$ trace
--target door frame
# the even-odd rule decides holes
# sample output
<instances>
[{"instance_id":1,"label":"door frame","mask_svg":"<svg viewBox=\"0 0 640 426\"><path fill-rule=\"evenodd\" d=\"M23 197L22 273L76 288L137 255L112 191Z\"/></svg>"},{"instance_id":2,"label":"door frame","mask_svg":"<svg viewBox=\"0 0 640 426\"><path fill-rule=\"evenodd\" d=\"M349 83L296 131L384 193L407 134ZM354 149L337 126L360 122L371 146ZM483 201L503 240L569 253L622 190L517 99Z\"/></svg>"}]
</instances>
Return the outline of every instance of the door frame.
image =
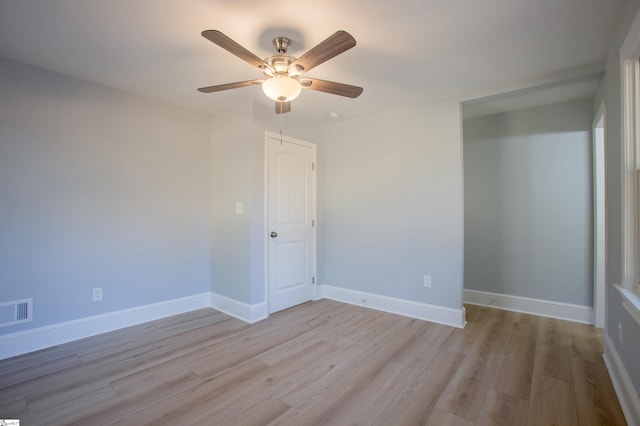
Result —
<instances>
[{"instance_id":1,"label":"door frame","mask_svg":"<svg viewBox=\"0 0 640 426\"><path fill-rule=\"evenodd\" d=\"M314 278L313 287L312 300L316 300L320 298L318 287L317 262L317 175L318 171L317 160L317 145L314 143L298 139L270 131L265 131L264 142L264 186L263 190L264 194L263 207L264 205L263 218L263 243L264 263L263 267L264 281L264 290L267 318L270 314L269 269L269 179L269 146L268 142L269 138L277 139L291 143L297 144L311 148L313 153L313 161L315 165L315 172L312 177L312 215L315 221L315 225L312 230L312 239L311 243L312 251L312 263L311 267Z\"/></svg>"},{"instance_id":2,"label":"door frame","mask_svg":"<svg viewBox=\"0 0 640 426\"><path fill-rule=\"evenodd\" d=\"M604 328L606 321L605 313L606 301L606 264L607 260L606 239L606 141L606 109L603 101L595 115L592 127L593 189L593 276L593 325L598 328Z\"/></svg>"}]
</instances>

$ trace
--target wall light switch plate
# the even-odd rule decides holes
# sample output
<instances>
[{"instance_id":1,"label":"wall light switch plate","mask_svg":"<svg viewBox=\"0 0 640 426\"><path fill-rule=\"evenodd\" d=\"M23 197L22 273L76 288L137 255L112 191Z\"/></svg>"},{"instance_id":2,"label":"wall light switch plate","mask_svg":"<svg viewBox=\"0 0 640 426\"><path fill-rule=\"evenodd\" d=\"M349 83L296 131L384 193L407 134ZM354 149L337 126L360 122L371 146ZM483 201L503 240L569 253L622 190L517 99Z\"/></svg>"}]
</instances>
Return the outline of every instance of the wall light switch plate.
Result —
<instances>
[{"instance_id":1,"label":"wall light switch plate","mask_svg":"<svg viewBox=\"0 0 640 426\"><path fill-rule=\"evenodd\" d=\"M243 215L243 203L241 202L236 202L235 205L235 213L238 215Z\"/></svg>"},{"instance_id":2,"label":"wall light switch plate","mask_svg":"<svg viewBox=\"0 0 640 426\"><path fill-rule=\"evenodd\" d=\"M431 287L431 276L429 275L424 275L423 283L424 287L429 288Z\"/></svg>"},{"instance_id":3,"label":"wall light switch plate","mask_svg":"<svg viewBox=\"0 0 640 426\"><path fill-rule=\"evenodd\" d=\"M99 288L93 288L92 293L92 298L94 302L99 301L101 301L103 298L103 291L102 287L97 287Z\"/></svg>"}]
</instances>

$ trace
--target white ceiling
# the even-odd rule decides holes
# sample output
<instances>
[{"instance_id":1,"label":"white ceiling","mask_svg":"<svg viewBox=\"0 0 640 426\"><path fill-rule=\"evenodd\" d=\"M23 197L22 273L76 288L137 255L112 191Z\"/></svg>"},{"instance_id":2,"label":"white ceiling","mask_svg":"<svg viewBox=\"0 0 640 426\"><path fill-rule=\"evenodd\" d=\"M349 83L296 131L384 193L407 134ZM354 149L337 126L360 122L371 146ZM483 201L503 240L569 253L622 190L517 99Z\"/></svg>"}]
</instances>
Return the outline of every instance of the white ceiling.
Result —
<instances>
[{"instance_id":1,"label":"white ceiling","mask_svg":"<svg viewBox=\"0 0 640 426\"><path fill-rule=\"evenodd\" d=\"M250 101L272 104L257 86L210 94L196 92L197 87L260 78L260 72L202 37L200 31L217 28L261 58L274 54L270 39L281 34L294 42L289 54L297 57L339 29L349 31L357 41L357 46L310 71L308 76L362 86L365 91L357 100L306 90L292 103L294 113L314 118L326 118L331 111L345 118L372 114L388 109L447 99L468 100L541 85L547 88L555 82L578 79L602 70L604 59L627 0L359 0L328 0L316 1L270 0L5 0L0 2L0 56L79 78L209 113Z\"/></svg>"}]
</instances>

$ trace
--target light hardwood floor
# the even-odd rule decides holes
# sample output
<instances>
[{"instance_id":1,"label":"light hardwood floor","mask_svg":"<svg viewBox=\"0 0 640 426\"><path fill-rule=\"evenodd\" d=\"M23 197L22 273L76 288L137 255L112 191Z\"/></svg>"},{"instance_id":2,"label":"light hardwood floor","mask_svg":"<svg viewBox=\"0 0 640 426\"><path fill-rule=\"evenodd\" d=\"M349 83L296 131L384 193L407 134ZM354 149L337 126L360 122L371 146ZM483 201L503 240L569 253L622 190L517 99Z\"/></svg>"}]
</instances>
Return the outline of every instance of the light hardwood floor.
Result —
<instances>
[{"instance_id":1,"label":"light hardwood floor","mask_svg":"<svg viewBox=\"0 0 640 426\"><path fill-rule=\"evenodd\" d=\"M310 425L315 424L338 425L625 425L625 421L601 356L603 335L592 326L474 306L467 306L467 328L459 329L321 299L278 313L252 326L209 308L109 333L14 358L0 361L0 418L21 418L21 426L70 424L85 425Z\"/></svg>"}]
</instances>

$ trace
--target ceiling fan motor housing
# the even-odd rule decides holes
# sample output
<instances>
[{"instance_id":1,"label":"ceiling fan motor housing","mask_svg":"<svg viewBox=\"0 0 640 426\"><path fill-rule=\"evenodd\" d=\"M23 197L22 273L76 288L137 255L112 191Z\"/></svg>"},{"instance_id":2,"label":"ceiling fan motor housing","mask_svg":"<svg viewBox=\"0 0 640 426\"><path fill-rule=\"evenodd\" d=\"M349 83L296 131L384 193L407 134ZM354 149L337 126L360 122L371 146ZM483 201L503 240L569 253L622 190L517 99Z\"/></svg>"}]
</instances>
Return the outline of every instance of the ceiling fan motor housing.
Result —
<instances>
[{"instance_id":1,"label":"ceiling fan motor housing","mask_svg":"<svg viewBox=\"0 0 640 426\"><path fill-rule=\"evenodd\" d=\"M262 68L263 73L268 77L272 77L278 75L293 77L299 76L302 73L299 71L297 66L291 68L290 65L295 62L296 58L286 55L282 54L278 54L267 57L264 62L269 66Z\"/></svg>"}]
</instances>

